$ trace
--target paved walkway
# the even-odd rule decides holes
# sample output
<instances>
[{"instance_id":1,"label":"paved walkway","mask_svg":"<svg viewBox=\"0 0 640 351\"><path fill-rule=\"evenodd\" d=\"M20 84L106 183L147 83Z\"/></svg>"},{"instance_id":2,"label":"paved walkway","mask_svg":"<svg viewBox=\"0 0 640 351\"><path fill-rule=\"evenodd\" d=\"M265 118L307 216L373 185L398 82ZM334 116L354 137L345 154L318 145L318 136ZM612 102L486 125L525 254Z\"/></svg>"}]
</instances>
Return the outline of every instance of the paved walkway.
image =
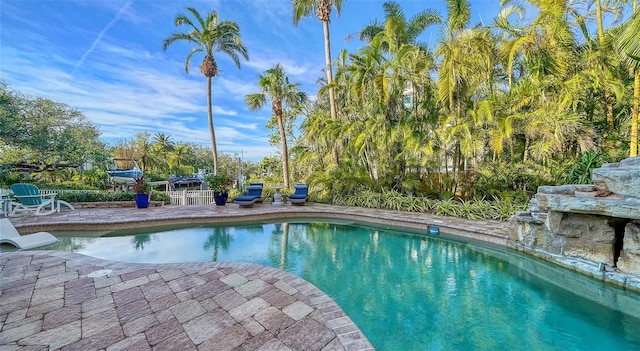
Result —
<instances>
[{"instance_id":1,"label":"paved walkway","mask_svg":"<svg viewBox=\"0 0 640 351\"><path fill-rule=\"evenodd\" d=\"M289 273L272 268L245 263L136 264L107 261L67 252L49 251L27 251L0 254L0 350L262 350L372 350L372 345L334 301L313 285ZM504 223L489 221L472 221L413 213L312 204L307 206L288 206L278 207L265 204L245 209L232 204L223 207L207 206L167 206L144 209L85 209L38 217L22 217L10 219L22 233L62 230L101 230L188 223L207 223L300 218L330 218L398 226L425 232L433 225L444 231L501 244L506 240Z\"/></svg>"},{"instance_id":2,"label":"paved walkway","mask_svg":"<svg viewBox=\"0 0 640 351\"><path fill-rule=\"evenodd\" d=\"M159 264L128 264L105 261L71 253L39 251L0 254L0 322L0 349L5 350L214 350L364 350L373 349L362 333L331 299L311 284L291 274L271 268L242 263Z\"/></svg>"}]
</instances>

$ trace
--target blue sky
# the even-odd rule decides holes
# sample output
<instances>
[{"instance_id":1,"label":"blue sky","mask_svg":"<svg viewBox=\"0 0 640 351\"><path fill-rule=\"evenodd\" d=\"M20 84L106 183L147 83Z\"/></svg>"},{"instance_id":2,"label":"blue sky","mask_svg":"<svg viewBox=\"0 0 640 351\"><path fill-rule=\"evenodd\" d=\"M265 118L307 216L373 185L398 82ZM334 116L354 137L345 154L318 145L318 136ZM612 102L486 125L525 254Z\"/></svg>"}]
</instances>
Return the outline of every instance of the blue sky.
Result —
<instances>
[{"instance_id":1,"label":"blue sky","mask_svg":"<svg viewBox=\"0 0 640 351\"><path fill-rule=\"evenodd\" d=\"M269 145L268 136L272 132L265 127L271 115L270 102L260 112L251 112L244 105L244 95L258 92L256 76L277 63L282 64L290 79L311 96L315 96L318 89L316 81L323 76L324 54L322 27L316 17L303 18L297 27L292 24L291 0L223 0L201 1L141 0L2 0L0 6L0 76L12 89L32 96L49 98L78 109L101 130L103 139L108 142L132 138L137 132L164 133L171 136L174 141L210 145L207 122L206 97L206 79L198 72L202 56L194 55L189 75L185 73L185 59L191 47L177 42L163 52L161 41L177 29L172 22L176 14L184 13L187 6L193 6L202 14L215 9L221 18L237 22L251 60L242 62L240 70L224 55L216 55L221 74L213 80L213 107L218 150L227 154L242 153L246 159L259 161L264 156L278 155L278 147ZM356 39L345 41L346 36L357 32L374 19L384 19L381 0L346 0L338 18L333 10L331 23L332 59L342 49L354 52L365 44ZM472 24L483 22L489 25L499 10L499 0L471 0ZM436 10L445 18L446 14L445 2L441 0L397 0L408 18L427 7ZM433 26L426 31L421 40L435 44L438 36L438 26Z\"/></svg>"}]
</instances>

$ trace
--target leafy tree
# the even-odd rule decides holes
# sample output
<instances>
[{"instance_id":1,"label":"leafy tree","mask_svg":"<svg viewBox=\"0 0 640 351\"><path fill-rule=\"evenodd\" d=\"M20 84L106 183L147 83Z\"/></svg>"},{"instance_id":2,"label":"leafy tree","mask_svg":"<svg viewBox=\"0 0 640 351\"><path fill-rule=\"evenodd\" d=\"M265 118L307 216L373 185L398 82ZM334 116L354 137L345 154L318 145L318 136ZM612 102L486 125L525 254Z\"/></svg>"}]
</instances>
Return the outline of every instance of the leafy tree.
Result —
<instances>
[{"instance_id":1,"label":"leafy tree","mask_svg":"<svg viewBox=\"0 0 640 351\"><path fill-rule=\"evenodd\" d=\"M282 155L282 163L284 183L285 190L289 188L289 159L286 134L283 119L283 109L285 106L292 107L302 104L307 100L306 94L300 91L298 84L290 83L281 65L277 64L275 66L267 70L258 77L258 85L263 92L247 95L245 99L247 105L250 110L256 111L262 108L266 103L268 98L272 100L272 112L276 119L279 131Z\"/></svg>"},{"instance_id":2,"label":"leafy tree","mask_svg":"<svg viewBox=\"0 0 640 351\"><path fill-rule=\"evenodd\" d=\"M92 155L105 148L99 140L100 132L81 112L64 104L55 102L49 99L28 97L13 91L5 84L0 84L0 138L2 142L0 146L0 154L6 163L27 163L32 171L54 170L64 165L78 166L92 157Z\"/></svg>"},{"instance_id":3,"label":"leafy tree","mask_svg":"<svg viewBox=\"0 0 640 351\"><path fill-rule=\"evenodd\" d=\"M201 73L207 78L207 97L209 129L212 146L213 164L214 174L218 174L218 159L212 108L212 78L219 75L218 67L214 57L214 53L223 53L229 56L240 69L240 55L248 61L248 53L241 41L239 25L232 21L219 19L216 11L209 12L204 19L194 7L187 7L187 11L193 16L193 20L184 14L178 14L173 21L177 27L188 26L188 31L173 33L163 41L162 45L164 50L176 41L185 41L195 46L187 56L185 70L188 74L192 56L196 53L203 52L205 55L200 68Z\"/></svg>"}]
</instances>

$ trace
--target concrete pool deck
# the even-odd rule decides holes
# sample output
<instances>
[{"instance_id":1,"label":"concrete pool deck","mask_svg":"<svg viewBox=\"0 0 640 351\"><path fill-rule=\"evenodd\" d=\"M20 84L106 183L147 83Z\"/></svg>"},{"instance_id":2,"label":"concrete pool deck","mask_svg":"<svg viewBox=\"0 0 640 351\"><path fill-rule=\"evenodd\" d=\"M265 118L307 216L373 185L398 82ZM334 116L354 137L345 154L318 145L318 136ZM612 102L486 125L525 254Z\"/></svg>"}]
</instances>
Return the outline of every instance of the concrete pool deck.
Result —
<instances>
[{"instance_id":1,"label":"concrete pool deck","mask_svg":"<svg viewBox=\"0 0 640 351\"><path fill-rule=\"evenodd\" d=\"M107 261L68 252L38 250L0 253L0 350L241 350L372 350L373 346L351 320L333 300L313 285L289 273L272 268L237 262L161 264L138 264ZM140 227L206 223L226 223L288 219L330 219L401 227L426 233L434 225L444 232L503 245L507 241L506 223L494 221L475 221L415 213L314 204L303 206L273 206L267 203L244 209L230 203L226 206L164 206L145 209L126 208L82 209L38 217L28 216L10 219L22 234L40 231L107 230Z\"/></svg>"}]
</instances>

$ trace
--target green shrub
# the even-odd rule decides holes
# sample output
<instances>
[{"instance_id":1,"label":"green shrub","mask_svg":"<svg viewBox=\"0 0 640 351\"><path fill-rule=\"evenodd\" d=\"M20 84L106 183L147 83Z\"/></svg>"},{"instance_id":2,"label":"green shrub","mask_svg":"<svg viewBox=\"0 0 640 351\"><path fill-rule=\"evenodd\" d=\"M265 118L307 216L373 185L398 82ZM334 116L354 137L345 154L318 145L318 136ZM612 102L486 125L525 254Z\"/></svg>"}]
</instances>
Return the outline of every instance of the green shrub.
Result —
<instances>
[{"instance_id":1,"label":"green shrub","mask_svg":"<svg viewBox=\"0 0 640 351\"><path fill-rule=\"evenodd\" d=\"M563 172L566 176L562 181L567 184L590 184L592 183L591 179L593 170L601 167L603 163L611 162L611 158L606 155L605 153L597 151L589 151L582 154L579 160L572 164Z\"/></svg>"},{"instance_id":2,"label":"green shrub","mask_svg":"<svg viewBox=\"0 0 640 351\"><path fill-rule=\"evenodd\" d=\"M161 201L166 205L172 204L171 203L171 199L169 195L164 193L158 192L152 192L151 195L151 201Z\"/></svg>"},{"instance_id":3,"label":"green shrub","mask_svg":"<svg viewBox=\"0 0 640 351\"><path fill-rule=\"evenodd\" d=\"M63 191L58 191L56 198L65 201L73 203L74 202L98 202L121 201L134 201L135 195L134 193L127 191ZM159 192L151 192L151 201L161 201L165 204L170 204L171 202L169 195Z\"/></svg>"},{"instance_id":4,"label":"green shrub","mask_svg":"<svg viewBox=\"0 0 640 351\"><path fill-rule=\"evenodd\" d=\"M63 200L69 202L95 202L118 201L134 201L134 194L128 191L59 191L57 197L58 199Z\"/></svg>"},{"instance_id":5,"label":"green shrub","mask_svg":"<svg viewBox=\"0 0 640 351\"><path fill-rule=\"evenodd\" d=\"M485 199L462 201L451 198L446 200L435 200L424 197L416 197L399 193L395 191L388 191L381 193L370 191L364 191L358 194L334 198L333 204L359 207L388 209L412 212L421 212L432 213L437 215L458 217L476 220L489 219L505 221L518 211L525 210L529 201L518 192L508 193L519 195L508 198L495 197L490 201Z\"/></svg>"}]
</instances>

